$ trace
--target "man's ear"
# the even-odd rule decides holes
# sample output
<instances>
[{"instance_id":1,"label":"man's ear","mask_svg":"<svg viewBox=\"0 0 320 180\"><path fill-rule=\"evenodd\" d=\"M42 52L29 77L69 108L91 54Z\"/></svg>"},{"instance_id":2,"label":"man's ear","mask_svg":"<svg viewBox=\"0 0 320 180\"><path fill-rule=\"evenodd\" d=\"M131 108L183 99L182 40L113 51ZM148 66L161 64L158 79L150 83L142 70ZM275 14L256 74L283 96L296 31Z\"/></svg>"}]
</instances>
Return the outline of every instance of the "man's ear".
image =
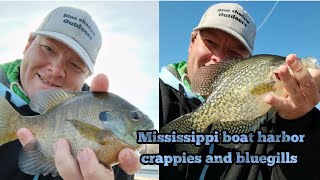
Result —
<instances>
[{"instance_id":1,"label":"man's ear","mask_svg":"<svg viewBox=\"0 0 320 180\"><path fill-rule=\"evenodd\" d=\"M191 34L190 42L188 50L189 53L195 40L198 33L198 31L192 31Z\"/></svg>"},{"instance_id":2,"label":"man's ear","mask_svg":"<svg viewBox=\"0 0 320 180\"><path fill-rule=\"evenodd\" d=\"M191 34L191 42L195 42L194 41L196 38L199 32L200 31L192 31Z\"/></svg>"},{"instance_id":3,"label":"man's ear","mask_svg":"<svg viewBox=\"0 0 320 180\"><path fill-rule=\"evenodd\" d=\"M23 54L25 54L25 53L29 47L30 47L32 43L35 38L35 36L32 36L30 33L27 44L24 49Z\"/></svg>"}]
</instances>

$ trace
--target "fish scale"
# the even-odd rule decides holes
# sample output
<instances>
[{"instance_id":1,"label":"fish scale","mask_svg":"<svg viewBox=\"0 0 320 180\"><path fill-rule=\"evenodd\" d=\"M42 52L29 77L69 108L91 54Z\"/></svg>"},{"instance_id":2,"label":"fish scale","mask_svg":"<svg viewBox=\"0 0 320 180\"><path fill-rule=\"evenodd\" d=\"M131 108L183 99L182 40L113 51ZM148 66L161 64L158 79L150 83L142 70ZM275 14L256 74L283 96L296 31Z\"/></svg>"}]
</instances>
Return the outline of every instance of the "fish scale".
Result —
<instances>
[{"instance_id":1,"label":"fish scale","mask_svg":"<svg viewBox=\"0 0 320 180\"><path fill-rule=\"evenodd\" d=\"M262 82L266 80L266 75L270 72L269 69L270 65L267 65L258 60L255 61L251 60L245 60L240 63L234 64L230 69L220 76L223 78L222 82L216 85L218 86L212 88L217 88L216 93L208 97L207 103L213 106L210 107L211 111L212 109L211 114L207 114L207 116L211 116L214 114L218 114L221 121L228 121L249 120L258 115L257 114L251 115L253 114L249 112L257 112L261 107L265 107L261 111L258 116L259 116L265 113L265 109L269 109L271 106L262 104L258 106L254 103L249 104L248 102L256 102L259 98L260 100L264 97L257 97L253 96L249 93L249 89L252 89L256 84L256 82ZM279 61L278 65L283 64L283 61ZM257 65L264 67L259 69ZM221 96L217 96L220 91ZM259 76L257 76L261 73L265 73ZM255 78L255 82L251 80ZM209 122L205 125L213 123ZM204 109L208 107L203 106ZM247 78L240 78L245 77Z\"/></svg>"}]
</instances>

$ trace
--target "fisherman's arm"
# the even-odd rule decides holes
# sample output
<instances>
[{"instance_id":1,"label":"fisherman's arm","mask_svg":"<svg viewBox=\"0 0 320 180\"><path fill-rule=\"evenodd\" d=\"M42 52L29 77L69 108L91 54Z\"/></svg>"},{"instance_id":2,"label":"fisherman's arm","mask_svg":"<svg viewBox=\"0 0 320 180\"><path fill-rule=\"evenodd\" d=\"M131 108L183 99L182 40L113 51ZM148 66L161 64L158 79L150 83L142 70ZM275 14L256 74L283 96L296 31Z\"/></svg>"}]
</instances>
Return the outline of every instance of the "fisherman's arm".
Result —
<instances>
[{"instance_id":1,"label":"fisherman's arm","mask_svg":"<svg viewBox=\"0 0 320 180\"><path fill-rule=\"evenodd\" d=\"M81 151L77 156L78 163L73 157L70 152L70 147L66 139L61 139L56 142L54 146L55 150L55 162L60 175L64 179L89 179L115 179L112 169L108 169L98 162L97 158L95 154L92 149L87 148ZM122 169L129 174L133 174L140 168L140 164L139 157L132 149L127 148L120 151L118 158L119 158L119 164ZM109 87L109 82L107 76L100 74L93 78L91 85L91 90L95 92L107 92ZM27 129L23 128L18 130L17 135L23 146L34 139L33 134Z\"/></svg>"}]
</instances>

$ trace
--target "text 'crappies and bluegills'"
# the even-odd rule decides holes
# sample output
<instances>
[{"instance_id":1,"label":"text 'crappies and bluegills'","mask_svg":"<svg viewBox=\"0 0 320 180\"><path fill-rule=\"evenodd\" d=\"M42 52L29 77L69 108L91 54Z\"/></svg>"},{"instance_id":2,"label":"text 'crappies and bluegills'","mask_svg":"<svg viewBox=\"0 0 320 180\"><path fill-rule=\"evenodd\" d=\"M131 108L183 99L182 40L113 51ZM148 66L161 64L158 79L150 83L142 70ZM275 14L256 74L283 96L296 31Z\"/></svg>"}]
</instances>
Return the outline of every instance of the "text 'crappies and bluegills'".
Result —
<instances>
[{"instance_id":1,"label":"text 'crappies and bluegills'","mask_svg":"<svg viewBox=\"0 0 320 180\"><path fill-rule=\"evenodd\" d=\"M215 145L224 145L233 144L235 149L239 148L242 144L255 143L304 143L305 139L305 134L288 134L284 131L278 134L268 134L261 131L252 132L244 134L230 134L226 131L214 131L211 133L196 133L194 130L189 133L177 133L175 130L170 133L159 133L155 130L148 131L137 131L137 144L160 144L164 143L181 144L186 144L193 145L197 147ZM255 154L251 152L245 151L242 152L237 150L231 151L224 155L208 154L207 155L195 154L188 154L186 151L179 154L172 155L158 154L145 154L141 155L140 160L141 163L147 165L153 165L176 166L180 164L191 164L204 163L208 164L215 163L258 164L265 164L269 166L273 166L277 164L283 164L298 163L298 155L287 152L277 152L268 155L262 154Z\"/></svg>"}]
</instances>

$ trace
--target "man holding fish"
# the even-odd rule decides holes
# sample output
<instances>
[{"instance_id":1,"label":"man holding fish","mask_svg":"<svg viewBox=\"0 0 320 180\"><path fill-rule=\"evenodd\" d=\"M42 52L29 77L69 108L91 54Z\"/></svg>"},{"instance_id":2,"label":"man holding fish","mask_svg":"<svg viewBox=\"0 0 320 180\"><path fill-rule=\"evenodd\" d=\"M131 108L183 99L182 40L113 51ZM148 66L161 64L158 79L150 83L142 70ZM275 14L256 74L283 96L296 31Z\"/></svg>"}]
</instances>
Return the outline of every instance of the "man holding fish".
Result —
<instances>
[{"instance_id":1,"label":"man holding fish","mask_svg":"<svg viewBox=\"0 0 320 180\"><path fill-rule=\"evenodd\" d=\"M174 129L179 133L188 133L191 129L201 133L207 133L216 130L224 130L229 133L241 134L259 130L263 133L279 134L282 130L290 134L305 134L304 143L278 143L260 144L256 143L231 145L223 144L200 147L196 147L189 144L184 145L178 144L173 145L164 143L160 145L160 153L167 155L180 153L184 151L190 154L199 154L205 156L209 154L225 156L229 152L249 152L253 154L275 156L277 152L291 152L298 156L298 164L278 164L269 168L263 163L247 164L228 163L206 164L182 164L178 166L160 167L160 178L193 179L282 179L304 178L315 179L318 173L312 162L320 158L310 154L318 154L313 146L319 143L319 126L320 112L315 106L320 100L319 86L320 82L320 69L311 68L307 69L296 55L291 54L284 58L277 56L252 56L256 32L256 25L250 16L240 5L233 3L220 3L209 7L202 17L197 27L192 31L188 53L188 61L169 65L161 69L160 76L160 132L169 133ZM253 122L247 122L249 117L264 108L263 113L256 117ZM250 85L248 95L241 94L243 89L247 90ZM233 121L237 116L245 118ZM261 84L253 84L262 80ZM209 93L205 86L209 86ZM276 93L267 93L272 91Z\"/></svg>"},{"instance_id":2,"label":"man holding fish","mask_svg":"<svg viewBox=\"0 0 320 180\"><path fill-rule=\"evenodd\" d=\"M87 12L80 9L68 7L58 7L48 14L36 31L31 33L27 44L24 50L24 55L23 59L1 65L0 77L1 83L9 88L22 99L22 103L28 104L31 98L41 90L50 89L61 89L69 91L82 91L108 92L108 80L106 76L102 74L97 75L92 81L91 88L84 83L86 78L93 73L95 62L102 43L102 39L100 31L95 22ZM132 179L134 177L125 173L133 174L140 166L138 155L132 150L128 148L122 150L118 156L122 170L117 165L112 169L108 169L98 162L97 157L92 149L86 148L79 152L76 159L70 154L70 147L66 139L59 139L54 145L54 160L60 176L64 179ZM25 174L19 170L18 163L19 153L22 143L23 147L34 139L33 135L27 128L23 128L16 132L21 144L17 140L3 145L0 148L1 163L7 163L1 166L0 175L0 179L52 179L52 176L32 176ZM26 105L18 105L13 102L12 105L22 115L37 115ZM6 98L9 102L15 95L7 93Z\"/></svg>"}]
</instances>

